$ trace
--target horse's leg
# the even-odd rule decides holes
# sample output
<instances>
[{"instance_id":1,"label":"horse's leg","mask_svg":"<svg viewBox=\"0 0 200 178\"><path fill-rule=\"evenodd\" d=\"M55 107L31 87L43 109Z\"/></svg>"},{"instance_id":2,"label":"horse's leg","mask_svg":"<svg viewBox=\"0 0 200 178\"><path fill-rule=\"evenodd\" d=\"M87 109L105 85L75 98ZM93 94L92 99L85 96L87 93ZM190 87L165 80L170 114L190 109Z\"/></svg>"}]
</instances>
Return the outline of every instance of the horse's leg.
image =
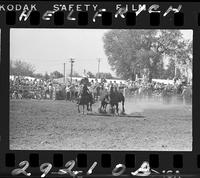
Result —
<instances>
[{"instance_id":1,"label":"horse's leg","mask_svg":"<svg viewBox=\"0 0 200 178\"><path fill-rule=\"evenodd\" d=\"M78 112L80 113L79 103L78 106Z\"/></svg>"},{"instance_id":2,"label":"horse's leg","mask_svg":"<svg viewBox=\"0 0 200 178\"><path fill-rule=\"evenodd\" d=\"M74 100L74 91L72 91L72 103Z\"/></svg>"},{"instance_id":3,"label":"horse's leg","mask_svg":"<svg viewBox=\"0 0 200 178\"><path fill-rule=\"evenodd\" d=\"M114 117L115 114L115 104L113 104L112 109L112 113Z\"/></svg>"},{"instance_id":4,"label":"horse's leg","mask_svg":"<svg viewBox=\"0 0 200 178\"><path fill-rule=\"evenodd\" d=\"M119 106L117 102L116 104L116 112L118 116L119 114Z\"/></svg>"},{"instance_id":5,"label":"horse's leg","mask_svg":"<svg viewBox=\"0 0 200 178\"><path fill-rule=\"evenodd\" d=\"M124 102L125 104L125 99L123 99L122 102L122 109L123 115L125 113Z\"/></svg>"},{"instance_id":6,"label":"horse's leg","mask_svg":"<svg viewBox=\"0 0 200 178\"><path fill-rule=\"evenodd\" d=\"M74 91L72 91L71 99L72 103L74 99Z\"/></svg>"},{"instance_id":7,"label":"horse's leg","mask_svg":"<svg viewBox=\"0 0 200 178\"><path fill-rule=\"evenodd\" d=\"M70 99L71 103L73 99L73 94L71 90L70 92Z\"/></svg>"},{"instance_id":8,"label":"horse's leg","mask_svg":"<svg viewBox=\"0 0 200 178\"><path fill-rule=\"evenodd\" d=\"M122 102L122 107L123 115L125 113L124 102L123 100Z\"/></svg>"},{"instance_id":9,"label":"horse's leg","mask_svg":"<svg viewBox=\"0 0 200 178\"><path fill-rule=\"evenodd\" d=\"M106 114L107 105L106 103L104 107L105 112Z\"/></svg>"},{"instance_id":10,"label":"horse's leg","mask_svg":"<svg viewBox=\"0 0 200 178\"><path fill-rule=\"evenodd\" d=\"M106 104L104 102L103 109L104 113L105 112L105 108Z\"/></svg>"},{"instance_id":11,"label":"horse's leg","mask_svg":"<svg viewBox=\"0 0 200 178\"><path fill-rule=\"evenodd\" d=\"M101 110L103 107L102 101L99 109Z\"/></svg>"},{"instance_id":12,"label":"horse's leg","mask_svg":"<svg viewBox=\"0 0 200 178\"><path fill-rule=\"evenodd\" d=\"M87 111L91 110L89 108L89 103L87 103L86 107L87 105Z\"/></svg>"},{"instance_id":13,"label":"horse's leg","mask_svg":"<svg viewBox=\"0 0 200 178\"><path fill-rule=\"evenodd\" d=\"M75 100L75 91L73 91L73 103Z\"/></svg>"},{"instance_id":14,"label":"horse's leg","mask_svg":"<svg viewBox=\"0 0 200 178\"><path fill-rule=\"evenodd\" d=\"M74 100L73 99L73 93L74 92L70 91L70 101Z\"/></svg>"},{"instance_id":15,"label":"horse's leg","mask_svg":"<svg viewBox=\"0 0 200 178\"><path fill-rule=\"evenodd\" d=\"M113 117L115 112L114 109L114 104L111 104L111 113Z\"/></svg>"},{"instance_id":16,"label":"horse's leg","mask_svg":"<svg viewBox=\"0 0 200 178\"><path fill-rule=\"evenodd\" d=\"M94 92L93 96L94 94L94 100L96 103L96 93Z\"/></svg>"},{"instance_id":17,"label":"horse's leg","mask_svg":"<svg viewBox=\"0 0 200 178\"><path fill-rule=\"evenodd\" d=\"M91 99L89 103L90 109L91 112L92 110L93 98L93 94L92 94L90 99Z\"/></svg>"}]
</instances>

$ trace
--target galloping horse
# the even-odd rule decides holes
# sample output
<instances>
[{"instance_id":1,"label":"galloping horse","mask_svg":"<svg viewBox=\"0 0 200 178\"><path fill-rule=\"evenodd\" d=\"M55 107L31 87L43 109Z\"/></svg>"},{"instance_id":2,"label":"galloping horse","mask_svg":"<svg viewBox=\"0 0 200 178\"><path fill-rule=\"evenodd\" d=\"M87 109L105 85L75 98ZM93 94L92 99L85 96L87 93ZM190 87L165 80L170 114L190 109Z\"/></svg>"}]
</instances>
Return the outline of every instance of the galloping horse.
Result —
<instances>
[{"instance_id":1,"label":"galloping horse","mask_svg":"<svg viewBox=\"0 0 200 178\"><path fill-rule=\"evenodd\" d=\"M82 105L83 107L83 113L84 115L85 104L87 107L87 111L92 111L93 98L91 93L89 91L86 84L85 84L81 93L78 99L77 106L78 104L78 111L80 114L80 110L79 106Z\"/></svg>"}]
</instances>

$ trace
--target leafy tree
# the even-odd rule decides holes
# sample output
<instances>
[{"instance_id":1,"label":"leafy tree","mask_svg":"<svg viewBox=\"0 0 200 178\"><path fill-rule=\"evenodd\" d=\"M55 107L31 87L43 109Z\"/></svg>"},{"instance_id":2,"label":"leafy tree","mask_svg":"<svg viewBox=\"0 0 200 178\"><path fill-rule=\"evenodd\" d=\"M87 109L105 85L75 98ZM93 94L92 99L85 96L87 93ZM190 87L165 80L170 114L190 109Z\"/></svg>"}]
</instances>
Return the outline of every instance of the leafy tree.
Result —
<instances>
[{"instance_id":1,"label":"leafy tree","mask_svg":"<svg viewBox=\"0 0 200 178\"><path fill-rule=\"evenodd\" d=\"M141 75L142 71L147 68L149 71L149 79L155 78L159 78L163 71L163 60L164 56L169 56L175 60L175 63L181 63L187 60L192 60L188 58L192 48L190 42L184 41L181 32L178 30L111 30L104 35L103 39L105 52L108 58L108 61L114 71L120 76L125 79L134 79L136 74Z\"/></svg>"},{"instance_id":2,"label":"leafy tree","mask_svg":"<svg viewBox=\"0 0 200 178\"><path fill-rule=\"evenodd\" d=\"M44 75L40 73L38 73L34 74L34 77L37 78L41 79L44 78Z\"/></svg>"},{"instance_id":3,"label":"leafy tree","mask_svg":"<svg viewBox=\"0 0 200 178\"><path fill-rule=\"evenodd\" d=\"M81 77L81 76L78 72L74 71L72 76L75 77ZM71 75L70 74L70 76L71 76Z\"/></svg>"},{"instance_id":4,"label":"leafy tree","mask_svg":"<svg viewBox=\"0 0 200 178\"><path fill-rule=\"evenodd\" d=\"M161 76L162 76L163 79L173 79L175 75L175 61L171 59L170 58L168 65L167 64L167 69L164 70Z\"/></svg>"},{"instance_id":5,"label":"leafy tree","mask_svg":"<svg viewBox=\"0 0 200 178\"><path fill-rule=\"evenodd\" d=\"M51 78L55 79L64 77L64 75L58 71L55 71L51 73L50 76Z\"/></svg>"},{"instance_id":6,"label":"leafy tree","mask_svg":"<svg viewBox=\"0 0 200 178\"><path fill-rule=\"evenodd\" d=\"M35 70L34 66L26 62L19 60L15 60L17 61L11 61L10 64L10 73L11 75L24 76L32 76L30 77L34 76L34 72Z\"/></svg>"},{"instance_id":7,"label":"leafy tree","mask_svg":"<svg viewBox=\"0 0 200 178\"><path fill-rule=\"evenodd\" d=\"M89 77L90 78L95 78L95 76L92 72L88 71L87 74Z\"/></svg>"},{"instance_id":8,"label":"leafy tree","mask_svg":"<svg viewBox=\"0 0 200 178\"><path fill-rule=\"evenodd\" d=\"M184 41L182 48L180 51L177 51L177 56L174 58L170 58L170 61L167 67L167 68L164 73L164 78L166 78L173 79L174 77L179 78L180 78L184 75L182 74L181 73L180 68L192 68L192 42L190 41Z\"/></svg>"},{"instance_id":9,"label":"leafy tree","mask_svg":"<svg viewBox=\"0 0 200 178\"><path fill-rule=\"evenodd\" d=\"M98 78L113 79L113 77L111 73L107 73L101 72L99 73L97 73L96 76Z\"/></svg>"},{"instance_id":10,"label":"leafy tree","mask_svg":"<svg viewBox=\"0 0 200 178\"><path fill-rule=\"evenodd\" d=\"M46 80L50 79L50 75L46 72L45 71L44 78Z\"/></svg>"}]
</instances>

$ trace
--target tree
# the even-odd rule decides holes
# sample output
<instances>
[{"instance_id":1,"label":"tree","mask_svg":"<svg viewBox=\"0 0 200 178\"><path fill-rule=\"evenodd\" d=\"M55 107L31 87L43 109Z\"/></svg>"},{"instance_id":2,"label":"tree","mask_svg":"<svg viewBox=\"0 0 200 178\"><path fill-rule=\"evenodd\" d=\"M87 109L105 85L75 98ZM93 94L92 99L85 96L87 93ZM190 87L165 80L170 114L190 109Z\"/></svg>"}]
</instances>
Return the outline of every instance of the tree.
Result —
<instances>
[{"instance_id":1,"label":"tree","mask_svg":"<svg viewBox=\"0 0 200 178\"><path fill-rule=\"evenodd\" d=\"M45 71L44 78L45 80L49 80L50 79L50 75L46 72Z\"/></svg>"},{"instance_id":2,"label":"tree","mask_svg":"<svg viewBox=\"0 0 200 178\"><path fill-rule=\"evenodd\" d=\"M188 44L188 49L186 50L188 42L184 41L181 32L178 30L111 30L104 35L103 39L105 52L108 58L108 61L114 71L120 76L125 79L131 79L135 78L136 74L140 75L144 69L149 69L149 81L153 78L159 78L163 71L163 62L164 56L169 56L175 60L175 63L180 63L186 60L190 60L186 57L191 51L191 45Z\"/></svg>"},{"instance_id":3,"label":"tree","mask_svg":"<svg viewBox=\"0 0 200 178\"><path fill-rule=\"evenodd\" d=\"M113 77L111 73L107 73L101 72L99 73L97 73L96 76L98 78L113 79Z\"/></svg>"},{"instance_id":4,"label":"tree","mask_svg":"<svg viewBox=\"0 0 200 178\"><path fill-rule=\"evenodd\" d=\"M50 76L51 78L55 79L64 77L64 75L58 71L55 71L51 73Z\"/></svg>"},{"instance_id":5,"label":"tree","mask_svg":"<svg viewBox=\"0 0 200 178\"><path fill-rule=\"evenodd\" d=\"M81 77L81 75L77 72L74 71L72 76L75 77ZM70 74L70 76L71 76L71 75Z\"/></svg>"},{"instance_id":6,"label":"tree","mask_svg":"<svg viewBox=\"0 0 200 178\"><path fill-rule=\"evenodd\" d=\"M161 76L162 76L163 79L173 79L175 76L175 61L173 59L169 59L169 62L167 66L167 69L164 70Z\"/></svg>"},{"instance_id":7,"label":"tree","mask_svg":"<svg viewBox=\"0 0 200 178\"><path fill-rule=\"evenodd\" d=\"M32 76L30 77L34 76L34 72L35 70L34 66L26 62L19 60L15 60L17 61L11 61L10 64L10 73L11 75L24 76Z\"/></svg>"},{"instance_id":8,"label":"tree","mask_svg":"<svg viewBox=\"0 0 200 178\"><path fill-rule=\"evenodd\" d=\"M92 72L88 71L87 74L89 77L90 78L95 78L95 76Z\"/></svg>"},{"instance_id":9,"label":"tree","mask_svg":"<svg viewBox=\"0 0 200 178\"><path fill-rule=\"evenodd\" d=\"M36 73L35 75L34 73L34 77L40 79L44 78L44 75L40 73Z\"/></svg>"}]
</instances>

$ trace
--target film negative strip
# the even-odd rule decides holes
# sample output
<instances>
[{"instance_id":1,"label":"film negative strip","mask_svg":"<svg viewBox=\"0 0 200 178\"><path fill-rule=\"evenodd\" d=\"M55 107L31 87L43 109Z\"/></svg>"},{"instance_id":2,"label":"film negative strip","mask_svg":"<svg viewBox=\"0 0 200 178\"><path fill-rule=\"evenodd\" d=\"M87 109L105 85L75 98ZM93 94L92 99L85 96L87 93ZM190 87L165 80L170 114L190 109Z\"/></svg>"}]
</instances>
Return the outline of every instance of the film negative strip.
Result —
<instances>
[{"instance_id":1,"label":"film negative strip","mask_svg":"<svg viewBox=\"0 0 200 178\"><path fill-rule=\"evenodd\" d=\"M170 178L193 177L200 175L200 141L199 122L200 90L199 82L200 36L200 2L150 2L84 1L70 1L65 2L57 1L25 1L15 2L5 1L0 3L1 54L0 65L1 122L0 127L0 176L73 177L113 177L117 176L130 177L144 176Z\"/></svg>"}]
</instances>

